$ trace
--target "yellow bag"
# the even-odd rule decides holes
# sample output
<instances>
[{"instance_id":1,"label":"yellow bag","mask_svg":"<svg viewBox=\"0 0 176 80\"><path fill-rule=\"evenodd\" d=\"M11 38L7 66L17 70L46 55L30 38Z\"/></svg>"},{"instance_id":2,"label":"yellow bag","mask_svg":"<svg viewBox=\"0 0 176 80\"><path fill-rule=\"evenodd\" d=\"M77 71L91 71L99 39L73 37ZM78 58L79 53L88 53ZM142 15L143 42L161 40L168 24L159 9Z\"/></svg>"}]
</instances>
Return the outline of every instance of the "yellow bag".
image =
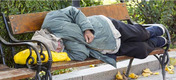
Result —
<instances>
[{"instance_id":1,"label":"yellow bag","mask_svg":"<svg viewBox=\"0 0 176 80\"><path fill-rule=\"evenodd\" d=\"M52 55L53 62L62 61L71 61L71 60L68 56L66 52L58 52L60 53L53 51L51 51L51 55ZM43 53L45 56L45 60L41 61L43 62L47 62L48 60L48 55L47 51L43 51ZM43 58L43 56L40 57Z\"/></svg>"},{"instance_id":2,"label":"yellow bag","mask_svg":"<svg viewBox=\"0 0 176 80\"><path fill-rule=\"evenodd\" d=\"M17 64L26 64L26 61L30 53L30 50L29 49L25 49L25 50L18 52L14 57L14 62ZM62 61L71 61L71 60L68 56L66 52L58 52L60 53L52 51L51 50L51 54L52 56L53 62ZM37 62L37 55L34 53L36 52L32 50L32 56L34 59L34 64L38 63ZM47 62L48 60L48 55L47 51L43 51L43 53L45 56L45 60L41 61L43 62ZM32 60L31 58L28 63L29 63L29 65ZM42 54L40 57L43 58Z\"/></svg>"}]
</instances>

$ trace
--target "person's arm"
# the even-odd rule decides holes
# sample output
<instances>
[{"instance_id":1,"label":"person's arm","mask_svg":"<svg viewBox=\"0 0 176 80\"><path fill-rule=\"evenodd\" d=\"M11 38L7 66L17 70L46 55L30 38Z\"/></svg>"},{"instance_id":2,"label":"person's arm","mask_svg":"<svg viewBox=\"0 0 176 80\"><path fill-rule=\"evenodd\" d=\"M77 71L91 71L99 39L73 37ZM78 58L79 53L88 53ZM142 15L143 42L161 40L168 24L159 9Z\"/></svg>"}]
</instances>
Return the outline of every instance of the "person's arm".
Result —
<instances>
[{"instance_id":1,"label":"person's arm","mask_svg":"<svg viewBox=\"0 0 176 80\"><path fill-rule=\"evenodd\" d=\"M89 54L90 52L87 47L83 44L73 41L65 41L64 43L66 47L65 46L64 52L68 52L67 53L69 57L70 58L72 59L70 60L76 60L83 61L89 57Z\"/></svg>"},{"instance_id":2,"label":"person's arm","mask_svg":"<svg viewBox=\"0 0 176 80\"><path fill-rule=\"evenodd\" d=\"M42 28L47 28L50 32L55 33L56 33L56 34L61 32L63 28L64 27L69 26L70 28L74 28L74 26L70 26L69 24L73 23L77 24L80 28L82 32L85 36L84 36L87 42L90 43L92 40L93 42L94 37L90 37L93 36L94 30L93 26L92 25L85 15L78 9L74 7L70 6L69 7L61 9L57 11L52 11L47 14L44 21L42 25ZM91 32L93 33L89 33L89 29Z\"/></svg>"},{"instance_id":3,"label":"person's arm","mask_svg":"<svg viewBox=\"0 0 176 80\"><path fill-rule=\"evenodd\" d=\"M70 19L71 17L72 22L73 22L80 26L80 27L84 34L84 37L87 43L91 43L93 41L94 37L93 33L94 33L93 27L90 22L84 14L78 9L74 7L71 6L64 9L61 9L61 12L64 12Z\"/></svg>"},{"instance_id":4,"label":"person's arm","mask_svg":"<svg viewBox=\"0 0 176 80\"><path fill-rule=\"evenodd\" d=\"M81 11L82 10L77 9L76 7L70 6L66 8L60 10L60 12L64 13L70 18L71 18L72 21L71 22L75 23L80 26L81 29L84 33L84 31L89 29L89 31L90 29L93 33L94 31L93 27L90 22L87 18Z\"/></svg>"}]
</instances>

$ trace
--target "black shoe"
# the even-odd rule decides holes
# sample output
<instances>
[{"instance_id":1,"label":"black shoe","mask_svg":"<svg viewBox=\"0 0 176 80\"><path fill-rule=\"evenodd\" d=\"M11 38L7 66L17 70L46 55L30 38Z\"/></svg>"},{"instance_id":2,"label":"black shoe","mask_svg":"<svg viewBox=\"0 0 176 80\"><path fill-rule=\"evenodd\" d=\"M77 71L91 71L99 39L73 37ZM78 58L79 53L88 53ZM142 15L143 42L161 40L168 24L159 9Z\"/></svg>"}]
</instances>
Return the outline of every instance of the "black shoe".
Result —
<instances>
[{"instance_id":1,"label":"black shoe","mask_svg":"<svg viewBox=\"0 0 176 80\"><path fill-rule=\"evenodd\" d=\"M151 40L155 47L162 47L166 45L167 41L168 40L164 37L159 36L155 37L148 39Z\"/></svg>"}]
</instances>

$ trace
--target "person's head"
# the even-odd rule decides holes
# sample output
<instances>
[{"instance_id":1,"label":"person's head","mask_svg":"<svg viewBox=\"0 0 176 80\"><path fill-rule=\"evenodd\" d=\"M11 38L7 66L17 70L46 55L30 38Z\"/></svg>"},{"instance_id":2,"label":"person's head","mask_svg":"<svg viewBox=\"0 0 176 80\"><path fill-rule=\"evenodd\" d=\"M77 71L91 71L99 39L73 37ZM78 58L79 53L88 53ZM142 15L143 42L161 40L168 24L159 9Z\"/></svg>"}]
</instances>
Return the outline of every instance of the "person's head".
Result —
<instances>
[{"instance_id":1,"label":"person's head","mask_svg":"<svg viewBox=\"0 0 176 80\"><path fill-rule=\"evenodd\" d=\"M58 47L56 48L56 52L62 52L64 48L63 41L60 39L58 42Z\"/></svg>"},{"instance_id":2,"label":"person's head","mask_svg":"<svg viewBox=\"0 0 176 80\"><path fill-rule=\"evenodd\" d=\"M32 40L37 40L42 42L48 46L49 49L50 47L50 50L59 52L63 51L64 47L63 42L61 38L57 37L53 34L52 34L46 29L42 29L40 30L35 32L35 33L32 38ZM35 44L36 47L40 50L41 49L39 45Z\"/></svg>"}]
</instances>

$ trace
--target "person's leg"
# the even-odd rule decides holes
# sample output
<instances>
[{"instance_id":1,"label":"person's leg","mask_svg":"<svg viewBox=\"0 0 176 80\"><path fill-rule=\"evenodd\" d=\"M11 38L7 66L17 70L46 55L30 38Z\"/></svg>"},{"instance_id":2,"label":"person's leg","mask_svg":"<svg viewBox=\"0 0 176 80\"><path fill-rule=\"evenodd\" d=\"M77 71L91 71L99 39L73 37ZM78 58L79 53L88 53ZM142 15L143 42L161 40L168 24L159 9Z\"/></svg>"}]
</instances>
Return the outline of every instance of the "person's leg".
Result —
<instances>
[{"instance_id":1,"label":"person's leg","mask_svg":"<svg viewBox=\"0 0 176 80\"><path fill-rule=\"evenodd\" d=\"M130 42L122 43L120 48L118 52L115 54L118 56L122 56L123 55L136 58L142 59L146 58L149 54L151 52L155 49L155 47L151 41L147 41L145 42Z\"/></svg>"},{"instance_id":2,"label":"person's leg","mask_svg":"<svg viewBox=\"0 0 176 80\"><path fill-rule=\"evenodd\" d=\"M128 56L142 59L148 56L150 52L151 52L157 47L163 47L167 42L167 40L163 37L157 36L159 37L155 37L151 38L144 42L129 42L121 43L121 46L119 50L116 54L118 56L124 55Z\"/></svg>"},{"instance_id":3,"label":"person's leg","mask_svg":"<svg viewBox=\"0 0 176 80\"><path fill-rule=\"evenodd\" d=\"M111 19L112 22L116 28L121 34L121 41L124 42L136 42L147 41L145 40L149 39L149 32L142 26L138 24L132 25L123 23L123 22L113 19Z\"/></svg>"},{"instance_id":4,"label":"person's leg","mask_svg":"<svg viewBox=\"0 0 176 80\"><path fill-rule=\"evenodd\" d=\"M148 27L144 28L148 31L149 31L151 39L153 37L164 35L163 34L165 33L165 29L164 29L163 25L159 24L153 24L152 26L152 23L150 27Z\"/></svg>"},{"instance_id":5,"label":"person's leg","mask_svg":"<svg viewBox=\"0 0 176 80\"><path fill-rule=\"evenodd\" d=\"M167 43L167 39L165 37L157 36L155 37L153 37L149 39L153 44L155 47L162 47L166 45Z\"/></svg>"}]
</instances>

